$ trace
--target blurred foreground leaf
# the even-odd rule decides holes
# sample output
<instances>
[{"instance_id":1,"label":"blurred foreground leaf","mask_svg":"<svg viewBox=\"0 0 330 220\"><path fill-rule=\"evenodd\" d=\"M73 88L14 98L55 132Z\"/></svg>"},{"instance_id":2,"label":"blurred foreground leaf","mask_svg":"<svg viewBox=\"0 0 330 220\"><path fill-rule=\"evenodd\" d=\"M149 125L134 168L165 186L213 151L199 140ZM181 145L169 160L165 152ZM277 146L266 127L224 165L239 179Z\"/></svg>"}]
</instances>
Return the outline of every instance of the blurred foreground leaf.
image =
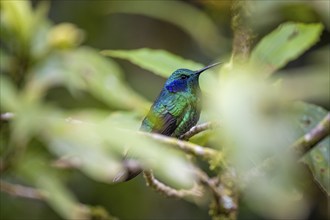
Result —
<instances>
[{"instance_id":1,"label":"blurred foreground leaf","mask_svg":"<svg viewBox=\"0 0 330 220\"><path fill-rule=\"evenodd\" d=\"M16 90L16 89L10 80L3 76L0 76L0 105L1 111L8 111L14 114L14 121L10 124L11 128L11 137L12 142L22 146L36 133L48 125L52 120L58 113L56 110L45 104L40 103L33 95L34 92L33 89L26 88L20 92Z\"/></svg>"},{"instance_id":2,"label":"blurred foreground leaf","mask_svg":"<svg viewBox=\"0 0 330 220\"><path fill-rule=\"evenodd\" d=\"M165 78L169 77L171 73L180 68L185 68L195 70L200 69L204 65L188 60L187 60L163 50L158 50L146 48L134 50L106 50L102 51L103 56L104 55L128 60L133 63L145 69Z\"/></svg>"},{"instance_id":3,"label":"blurred foreground leaf","mask_svg":"<svg viewBox=\"0 0 330 220\"><path fill-rule=\"evenodd\" d=\"M51 125L48 130L44 132L44 139L50 151L62 159L62 164L65 163L72 165L72 167L80 170L94 180L111 183L116 173L120 171L121 165L118 153L115 153L115 149L107 150L107 149L102 140L95 131L96 129L95 125L88 122L80 122L59 120Z\"/></svg>"},{"instance_id":4,"label":"blurred foreground leaf","mask_svg":"<svg viewBox=\"0 0 330 220\"><path fill-rule=\"evenodd\" d=\"M48 40L50 45L55 48L65 49L66 48L72 48L77 46L83 41L84 37L84 33L81 29L77 28L74 24L70 23L61 23L51 28L48 35Z\"/></svg>"},{"instance_id":5,"label":"blurred foreground leaf","mask_svg":"<svg viewBox=\"0 0 330 220\"><path fill-rule=\"evenodd\" d=\"M251 65L258 68L262 74L267 76L279 69L285 66L288 62L293 60L298 57L302 54L314 44L319 40L320 35L323 28L322 24L308 24L296 23L288 22L281 25L275 30L263 38L257 45L251 53L250 64Z\"/></svg>"},{"instance_id":6,"label":"blurred foreground leaf","mask_svg":"<svg viewBox=\"0 0 330 220\"><path fill-rule=\"evenodd\" d=\"M128 154L130 157L137 158L142 165L148 168L152 168L157 176L158 176L166 182L179 188L183 187L184 188L191 187L194 179L195 178L190 166L189 162L181 151L172 147L136 132L135 127L140 124L134 115L130 116L126 114L115 113L111 115L98 126L96 131L100 137L106 144L108 149L119 153L120 154L128 150ZM121 118L123 122L119 125L118 123ZM130 128L134 128L133 132ZM123 120L124 116L126 120Z\"/></svg>"},{"instance_id":7,"label":"blurred foreground leaf","mask_svg":"<svg viewBox=\"0 0 330 220\"><path fill-rule=\"evenodd\" d=\"M43 2L35 7L32 7L31 2L27 1L1 1L1 38L5 43L10 43L12 44L10 49L15 49L15 55L19 54L24 56L31 55L31 59L39 56L47 49L45 43L45 34L48 29L49 25L46 16L49 9L49 2ZM20 59L23 57L19 57Z\"/></svg>"},{"instance_id":8,"label":"blurred foreground leaf","mask_svg":"<svg viewBox=\"0 0 330 220\"><path fill-rule=\"evenodd\" d=\"M89 92L97 98L112 107L120 109L143 110L147 103L144 99L132 90L124 81L121 71L116 63L103 57L94 49L86 47L82 47L73 50L61 51L53 54L37 66L32 72L34 75L34 83L46 85L47 87L62 84L66 85L75 95L80 90Z\"/></svg>"},{"instance_id":9,"label":"blurred foreground leaf","mask_svg":"<svg viewBox=\"0 0 330 220\"><path fill-rule=\"evenodd\" d=\"M153 169L157 175L173 185L180 187L187 187L191 186L194 179L194 175L191 171L190 166L183 153L148 137L146 137L136 132L136 127L140 124L139 119L134 113L112 113L111 115L101 122L97 122L87 118L85 113L85 121L81 121L73 119L62 120L60 117L47 124L47 129L40 132L41 140L46 143L49 150L59 158L56 164L64 167L68 166L80 170L85 174L94 180L108 183L112 183L116 175L122 168L122 159L128 149L129 155L138 159L143 166Z\"/></svg>"},{"instance_id":10,"label":"blurred foreground leaf","mask_svg":"<svg viewBox=\"0 0 330 220\"><path fill-rule=\"evenodd\" d=\"M313 106L310 113L305 109L308 104L296 104L290 101L281 87L271 82L273 79L264 79L256 77L243 66L234 70L225 76L221 77L219 85L213 93L214 97L212 103L217 109L214 114L218 119L221 126L221 132L218 133L218 142L221 147L228 151L229 157L239 173L244 173L264 162L268 158L278 158L278 162L275 167L264 175L254 176L245 192L246 194L246 202L257 211L268 218L279 219L303 219L307 212L302 211L301 207L308 206L308 200L302 196L303 194L300 182L304 177L296 163L296 158L289 154L288 150L291 145L320 121L326 114L325 110L320 111L318 107ZM317 168L323 172L321 181L326 181L321 184L328 184L329 177L326 173L329 166L327 159L323 159ZM302 130L300 120L303 120L303 115L307 115L316 114L318 118L313 118L313 123L307 130ZM324 148L319 145L314 147L316 151ZM329 153L329 150L321 150L322 153Z\"/></svg>"},{"instance_id":11,"label":"blurred foreground leaf","mask_svg":"<svg viewBox=\"0 0 330 220\"><path fill-rule=\"evenodd\" d=\"M34 33L35 28L34 24L36 17L33 15L32 6L29 1L1 1L1 12L3 13L1 18L2 22L1 23L4 27L9 29L18 39L17 43L21 43L22 48L26 49L29 45L31 38Z\"/></svg>"}]
</instances>

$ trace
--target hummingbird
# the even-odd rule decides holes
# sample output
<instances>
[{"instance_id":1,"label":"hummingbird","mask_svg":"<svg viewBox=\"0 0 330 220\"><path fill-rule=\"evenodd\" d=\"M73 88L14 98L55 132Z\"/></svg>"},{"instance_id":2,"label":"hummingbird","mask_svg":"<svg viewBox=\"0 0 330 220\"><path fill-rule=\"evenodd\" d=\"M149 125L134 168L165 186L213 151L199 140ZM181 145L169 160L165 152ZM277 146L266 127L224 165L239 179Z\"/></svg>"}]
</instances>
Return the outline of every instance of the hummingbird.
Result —
<instances>
[{"instance_id":1,"label":"hummingbird","mask_svg":"<svg viewBox=\"0 0 330 220\"><path fill-rule=\"evenodd\" d=\"M164 135L177 138L186 133L192 127L197 124L200 116L201 108L201 102L200 98L201 92L199 84L199 77L201 73L221 63L215 63L195 71L187 69L178 69L174 71L165 83L160 93L154 102L145 118L142 122L140 130L146 132L158 133ZM137 166L136 162L128 159L124 163L127 170L124 179L122 174L114 179L115 182L127 181L133 178L142 172L141 168L136 168Z\"/></svg>"},{"instance_id":2,"label":"hummingbird","mask_svg":"<svg viewBox=\"0 0 330 220\"><path fill-rule=\"evenodd\" d=\"M199 85L199 77L202 72L219 64L220 63L216 63L195 71L187 69L179 69L173 72L166 82L163 88L151 107L147 115L142 122L140 129L141 131L157 133L164 135L178 138L185 133L198 122L201 110L201 102L200 98L201 92Z\"/></svg>"}]
</instances>

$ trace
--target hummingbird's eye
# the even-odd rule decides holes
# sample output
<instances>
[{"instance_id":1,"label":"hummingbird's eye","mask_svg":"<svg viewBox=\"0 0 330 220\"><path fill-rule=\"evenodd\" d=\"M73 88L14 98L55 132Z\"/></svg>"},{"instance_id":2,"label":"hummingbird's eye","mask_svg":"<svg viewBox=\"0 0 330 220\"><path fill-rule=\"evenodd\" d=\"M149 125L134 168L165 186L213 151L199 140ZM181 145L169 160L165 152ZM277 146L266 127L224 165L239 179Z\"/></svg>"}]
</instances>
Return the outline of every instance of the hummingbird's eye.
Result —
<instances>
[{"instance_id":1,"label":"hummingbird's eye","mask_svg":"<svg viewBox=\"0 0 330 220\"><path fill-rule=\"evenodd\" d=\"M182 75L180 78L183 80L188 78L188 76L186 75Z\"/></svg>"}]
</instances>

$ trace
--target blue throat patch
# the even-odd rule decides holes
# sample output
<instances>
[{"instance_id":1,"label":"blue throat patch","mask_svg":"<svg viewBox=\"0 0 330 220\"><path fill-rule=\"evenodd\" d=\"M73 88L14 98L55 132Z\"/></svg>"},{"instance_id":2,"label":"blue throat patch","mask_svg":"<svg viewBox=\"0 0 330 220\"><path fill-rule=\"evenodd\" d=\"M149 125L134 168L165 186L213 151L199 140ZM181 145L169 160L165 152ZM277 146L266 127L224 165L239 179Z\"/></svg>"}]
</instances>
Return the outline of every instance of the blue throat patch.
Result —
<instances>
[{"instance_id":1,"label":"blue throat patch","mask_svg":"<svg viewBox=\"0 0 330 220\"><path fill-rule=\"evenodd\" d=\"M187 81L185 80L176 80L170 83L170 84L166 86L166 89L170 92L174 93L176 92L185 91L187 87Z\"/></svg>"}]
</instances>

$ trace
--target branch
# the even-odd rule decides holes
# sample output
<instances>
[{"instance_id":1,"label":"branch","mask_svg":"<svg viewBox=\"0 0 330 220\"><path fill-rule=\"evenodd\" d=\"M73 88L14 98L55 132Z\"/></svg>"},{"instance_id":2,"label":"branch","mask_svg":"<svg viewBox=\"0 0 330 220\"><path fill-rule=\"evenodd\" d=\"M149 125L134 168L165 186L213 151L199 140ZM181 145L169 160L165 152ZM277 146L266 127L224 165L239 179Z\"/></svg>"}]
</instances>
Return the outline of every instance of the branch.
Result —
<instances>
[{"instance_id":1,"label":"branch","mask_svg":"<svg viewBox=\"0 0 330 220\"><path fill-rule=\"evenodd\" d=\"M179 137L179 139L184 140L188 140L195 135L206 130L211 129L217 126L217 124L209 122L204 123L199 125L197 125L193 127L188 131L184 134Z\"/></svg>"},{"instance_id":2,"label":"branch","mask_svg":"<svg viewBox=\"0 0 330 220\"><path fill-rule=\"evenodd\" d=\"M210 190L213 195L212 213L212 216L224 217L228 219L235 219L236 214L237 210L237 202L236 195L231 188L232 188L232 181L231 181L228 188L227 184L222 184L221 185L217 177L211 178L202 170L196 166L194 166L195 173L201 184L210 189ZM163 195L169 197L180 198L184 198L189 196L200 197L203 195L199 185L196 184L194 187L189 190L177 190L173 188L166 185L155 178L151 170L143 171L147 185ZM228 180L227 175L225 180Z\"/></svg>"},{"instance_id":3,"label":"branch","mask_svg":"<svg viewBox=\"0 0 330 220\"><path fill-rule=\"evenodd\" d=\"M159 134L154 133L150 133L139 131L138 133L142 134L142 135L150 137L163 143L168 144L185 152L192 155L201 157L209 161L217 161L223 158L221 153L213 149L204 147L185 141ZM135 176L134 174L139 174L143 170L142 167L138 161L133 159L124 160L124 165L125 169L114 178L113 182L121 182L129 180ZM52 165L58 168L76 168L80 166L80 162L77 158L66 157L58 159ZM196 134L200 132L215 126L215 125L210 123L206 123L199 126L195 126L194 128L187 132L187 136ZM72 120L67 120L68 123L72 123ZM78 123L84 123L79 121L78 121Z\"/></svg>"},{"instance_id":4,"label":"branch","mask_svg":"<svg viewBox=\"0 0 330 220\"><path fill-rule=\"evenodd\" d=\"M123 162L122 163L123 167L121 171L114 176L113 181L115 183L124 182L130 180L140 174L143 170L143 168L141 164L138 160L131 158L124 158Z\"/></svg>"},{"instance_id":5,"label":"branch","mask_svg":"<svg viewBox=\"0 0 330 220\"><path fill-rule=\"evenodd\" d=\"M189 196L194 196L198 197L202 196L202 192L200 190L197 185L192 188L188 190L183 190L185 189L179 190L177 190L173 188L166 185L155 178L152 171L150 170L145 170L147 171L143 171L144 177L148 186L152 188L163 195L167 196L168 197L183 198Z\"/></svg>"},{"instance_id":6,"label":"branch","mask_svg":"<svg viewBox=\"0 0 330 220\"><path fill-rule=\"evenodd\" d=\"M231 27L234 33L233 46L232 56L235 62L236 61L246 61L249 57L250 52L252 43L254 37L253 36L252 29L248 27L247 22L247 21L251 15L251 14L247 6L247 2L243 1L235 0L232 5L232 10L231 8L232 14Z\"/></svg>"},{"instance_id":7,"label":"branch","mask_svg":"<svg viewBox=\"0 0 330 220\"><path fill-rule=\"evenodd\" d=\"M62 156L51 163L51 167L52 166L59 169L75 169L81 167L82 163L81 159L77 157L73 156Z\"/></svg>"},{"instance_id":8,"label":"branch","mask_svg":"<svg viewBox=\"0 0 330 220\"><path fill-rule=\"evenodd\" d=\"M219 153L217 151L210 148L203 147L186 141L180 140L159 134L154 133L140 132L142 131L138 132L144 135L148 136L154 139L170 145L173 146L177 147L185 152L193 155L202 157L206 159L211 159ZM195 126L179 138L185 139L188 139L196 134L216 126L216 125L209 122L210 123L206 123L199 125ZM6 112L8 113L1 114L0 117L1 120L9 120L15 117L15 113ZM66 122L72 124L85 124L86 122L74 119L69 117L65 119Z\"/></svg>"},{"instance_id":9,"label":"branch","mask_svg":"<svg viewBox=\"0 0 330 220\"><path fill-rule=\"evenodd\" d=\"M223 172L221 175L222 178L220 182L218 177L211 178L202 170L199 167L195 166L195 172L197 176L202 184L209 188L213 195L213 202L210 207L210 215L215 219L236 219L238 205L237 194L237 190L233 190L234 185L233 184L233 175L228 175L228 170Z\"/></svg>"},{"instance_id":10,"label":"branch","mask_svg":"<svg viewBox=\"0 0 330 220\"><path fill-rule=\"evenodd\" d=\"M3 121L8 121L15 117L14 113L9 112L5 112L7 113L0 114L0 120Z\"/></svg>"},{"instance_id":11,"label":"branch","mask_svg":"<svg viewBox=\"0 0 330 220\"><path fill-rule=\"evenodd\" d=\"M4 113L0 114L0 120L4 121L8 121L14 118L15 117L15 113L9 112ZM65 119L65 121L71 124L85 124L88 123L80 120L78 120L74 119L70 117L69 117Z\"/></svg>"},{"instance_id":12,"label":"branch","mask_svg":"<svg viewBox=\"0 0 330 220\"><path fill-rule=\"evenodd\" d=\"M292 146L289 148L294 151L297 156L301 157L315 146L326 137L330 134L330 111L318 124L317 126L300 138L294 143L293 142Z\"/></svg>"},{"instance_id":13,"label":"branch","mask_svg":"<svg viewBox=\"0 0 330 220\"><path fill-rule=\"evenodd\" d=\"M217 157L221 153L216 150L209 148L203 147L199 145L189 142L177 139L177 138L170 137L163 135L155 133L151 133L143 132L140 131L141 134L149 137L155 140L161 141L161 142L169 145L179 149L187 153L191 154L195 156L201 157L207 160L211 160Z\"/></svg>"},{"instance_id":14,"label":"branch","mask_svg":"<svg viewBox=\"0 0 330 220\"><path fill-rule=\"evenodd\" d=\"M307 133L300 138L289 147L289 151L293 152L298 158L302 157L306 153L308 152L330 134L330 111L316 126ZM280 158L274 156L267 159L262 163L258 166L252 169L243 176L242 180L243 186L253 179L253 178L258 177L264 175L275 167L277 162Z\"/></svg>"},{"instance_id":15,"label":"branch","mask_svg":"<svg viewBox=\"0 0 330 220\"><path fill-rule=\"evenodd\" d=\"M43 201L47 200L47 194L45 191L38 189L34 188L6 182L7 181L0 180L0 190L8 194L13 196L31 199L41 200ZM98 206L94 207L90 206L86 206L82 204L79 203L79 209L82 209L84 214L86 214L87 219L102 219L117 220L119 219L111 215L103 208ZM73 210L77 212L79 211L77 210Z\"/></svg>"},{"instance_id":16,"label":"branch","mask_svg":"<svg viewBox=\"0 0 330 220\"><path fill-rule=\"evenodd\" d=\"M44 200L46 195L43 191L30 187L28 187L16 184L9 183L2 180L0 180L0 190L14 196L27 198L31 199Z\"/></svg>"}]
</instances>

